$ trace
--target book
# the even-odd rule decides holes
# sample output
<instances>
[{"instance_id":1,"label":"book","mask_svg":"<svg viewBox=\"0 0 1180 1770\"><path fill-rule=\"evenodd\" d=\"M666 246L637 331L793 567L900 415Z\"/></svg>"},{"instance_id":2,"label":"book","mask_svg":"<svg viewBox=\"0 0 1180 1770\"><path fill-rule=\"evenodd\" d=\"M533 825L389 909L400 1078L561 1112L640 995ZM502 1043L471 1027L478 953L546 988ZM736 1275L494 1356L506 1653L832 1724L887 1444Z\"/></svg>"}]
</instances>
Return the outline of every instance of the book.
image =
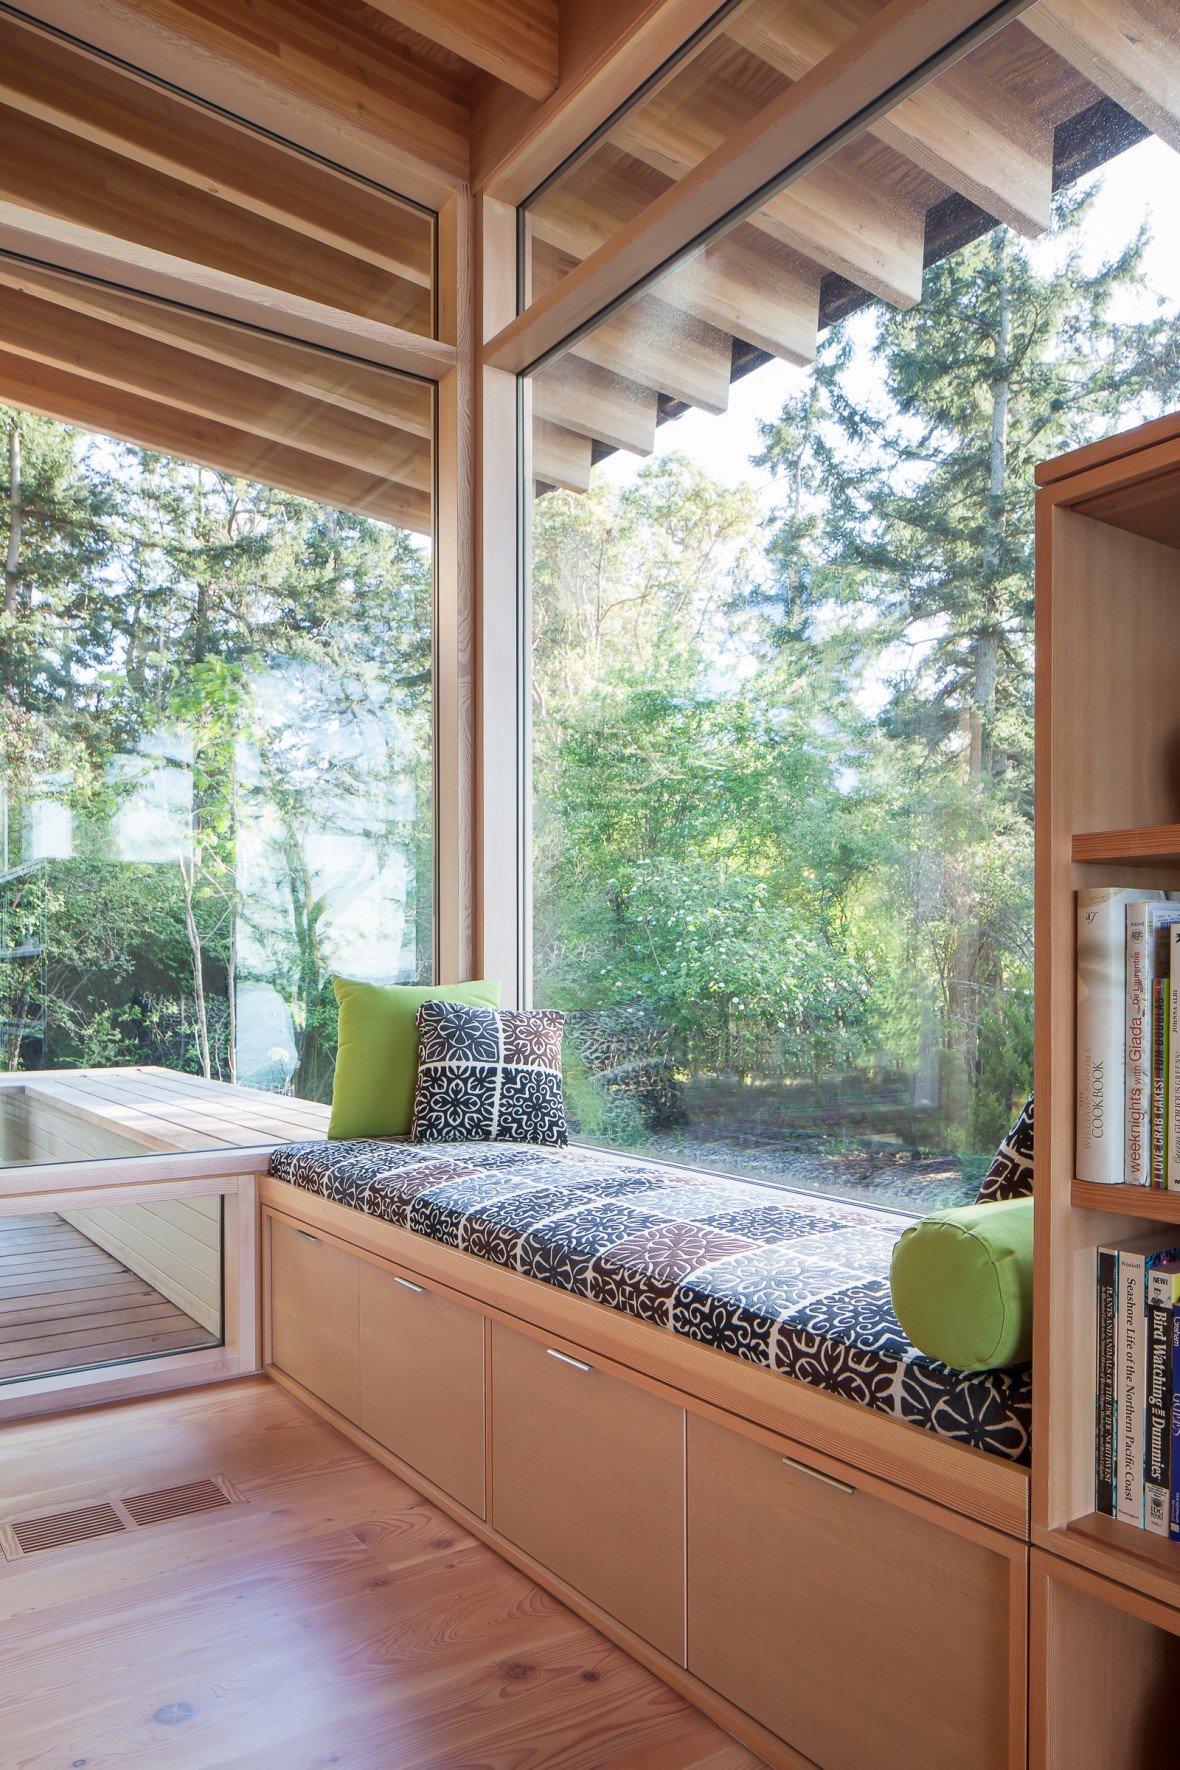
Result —
<instances>
[{"instance_id":1,"label":"book","mask_svg":"<svg viewBox=\"0 0 1180 1770\"><path fill-rule=\"evenodd\" d=\"M1151 1161L1151 981L1148 975L1149 953L1153 945L1149 932L1149 902L1140 899L1126 905L1125 1000L1125 1080L1124 1131L1125 1137L1124 1182L1139 1185L1149 1185Z\"/></svg>"},{"instance_id":2,"label":"book","mask_svg":"<svg viewBox=\"0 0 1180 1770\"><path fill-rule=\"evenodd\" d=\"M1169 1538L1180 1542L1180 1304L1173 1308L1172 1323L1172 1352L1170 1429Z\"/></svg>"},{"instance_id":3,"label":"book","mask_svg":"<svg viewBox=\"0 0 1180 1770\"><path fill-rule=\"evenodd\" d=\"M1180 1260L1168 1259L1147 1273L1147 1292L1144 1503L1144 1524L1148 1532L1167 1537L1170 1524L1171 1421L1173 1377L1173 1316L1180 1299Z\"/></svg>"},{"instance_id":4,"label":"book","mask_svg":"<svg viewBox=\"0 0 1180 1770\"><path fill-rule=\"evenodd\" d=\"M1161 1190L1166 1185L1167 1137L1167 1080L1170 1058L1169 1015L1169 982L1167 976L1158 976L1152 980L1153 1032L1152 1063L1152 1110L1150 1140L1151 1147L1150 1186Z\"/></svg>"},{"instance_id":5,"label":"book","mask_svg":"<svg viewBox=\"0 0 1180 1770\"><path fill-rule=\"evenodd\" d=\"M1144 1526L1144 1498L1147 1316L1146 1307L1147 1274L1166 1260L1180 1258L1180 1247L1173 1245L1158 1246L1158 1233L1143 1236L1099 1250L1116 1256L1115 1334L1115 1449L1115 1516L1123 1522Z\"/></svg>"},{"instance_id":6,"label":"book","mask_svg":"<svg viewBox=\"0 0 1180 1770\"><path fill-rule=\"evenodd\" d=\"M1166 1075L1167 1115L1166 1185L1170 1189L1180 1186L1180 1045L1180 923L1170 927L1170 954L1168 1026L1169 1054Z\"/></svg>"},{"instance_id":7,"label":"book","mask_svg":"<svg viewBox=\"0 0 1180 1770\"><path fill-rule=\"evenodd\" d=\"M1095 1511L1110 1516L1115 1514L1116 1425L1116 1296L1117 1254L1113 1248L1099 1248L1097 1259L1097 1325L1095 1467Z\"/></svg>"},{"instance_id":8,"label":"book","mask_svg":"<svg viewBox=\"0 0 1180 1770\"><path fill-rule=\"evenodd\" d=\"M1124 1179L1125 1135L1126 905L1136 901L1162 901L1163 893L1104 887L1077 892L1076 1129L1075 1173L1080 1180L1119 1185Z\"/></svg>"}]
</instances>

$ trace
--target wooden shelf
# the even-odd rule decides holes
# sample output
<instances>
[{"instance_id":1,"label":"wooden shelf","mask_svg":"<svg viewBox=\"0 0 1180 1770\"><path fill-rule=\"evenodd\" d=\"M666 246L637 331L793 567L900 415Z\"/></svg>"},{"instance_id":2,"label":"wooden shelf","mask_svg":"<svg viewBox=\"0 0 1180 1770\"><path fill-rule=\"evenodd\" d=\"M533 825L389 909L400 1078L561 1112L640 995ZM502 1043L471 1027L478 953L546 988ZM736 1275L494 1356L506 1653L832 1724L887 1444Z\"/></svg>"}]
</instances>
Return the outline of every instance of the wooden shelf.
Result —
<instances>
[{"instance_id":1,"label":"wooden shelf","mask_svg":"<svg viewBox=\"0 0 1180 1770\"><path fill-rule=\"evenodd\" d=\"M1180 861L1180 823L1157 826L1076 834L1072 837L1072 859L1075 863L1146 864L1157 862Z\"/></svg>"},{"instance_id":2,"label":"wooden shelf","mask_svg":"<svg viewBox=\"0 0 1180 1770\"><path fill-rule=\"evenodd\" d=\"M1141 1591L1174 1608L1180 1607L1180 1544L1094 1512L1073 1521L1065 1527L1047 1531L1034 1529L1033 1537L1037 1545L1137 1591Z\"/></svg>"},{"instance_id":3,"label":"wooden shelf","mask_svg":"<svg viewBox=\"0 0 1180 1770\"><path fill-rule=\"evenodd\" d=\"M1129 1215L1160 1222L1180 1222L1180 1190L1161 1190L1132 1185L1090 1183L1075 1179L1071 1186L1071 1204L1093 1210Z\"/></svg>"}]
</instances>

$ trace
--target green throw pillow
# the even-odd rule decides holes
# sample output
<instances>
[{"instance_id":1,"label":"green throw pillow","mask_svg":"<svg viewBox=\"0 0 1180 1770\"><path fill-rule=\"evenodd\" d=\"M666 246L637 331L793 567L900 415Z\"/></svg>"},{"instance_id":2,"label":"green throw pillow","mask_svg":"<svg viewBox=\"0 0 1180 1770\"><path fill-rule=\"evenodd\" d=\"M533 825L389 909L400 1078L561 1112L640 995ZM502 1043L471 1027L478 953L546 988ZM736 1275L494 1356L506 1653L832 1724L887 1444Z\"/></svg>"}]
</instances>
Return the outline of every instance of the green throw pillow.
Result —
<instances>
[{"instance_id":1,"label":"green throw pillow","mask_svg":"<svg viewBox=\"0 0 1180 1770\"><path fill-rule=\"evenodd\" d=\"M1029 1197L938 1212L906 1230L894 1248L890 1276L893 1305L900 1324L912 1343L929 1356L961 1371L996 1369L1026 1362L1031 1357L1033 1278L1033 1199Z\"/></svg>"},{"instance_id":2,"label":"green throw pillow","mask_svg":"<svg viewBox=\"0 0 1180 1770\"><path fill-rule=\"evenodd\" d=\"M360 1138L408 1134L411 1123L418 1054L417 1008L427 1000L442 1000L470 1006L497 1008L502 988L498 981L479 980L456 985L422 986L382 986L334 976L333 985L339 1008L339 1029L331 1117L328 1132L329 1139Z\"/></svg>"}]
</instances>

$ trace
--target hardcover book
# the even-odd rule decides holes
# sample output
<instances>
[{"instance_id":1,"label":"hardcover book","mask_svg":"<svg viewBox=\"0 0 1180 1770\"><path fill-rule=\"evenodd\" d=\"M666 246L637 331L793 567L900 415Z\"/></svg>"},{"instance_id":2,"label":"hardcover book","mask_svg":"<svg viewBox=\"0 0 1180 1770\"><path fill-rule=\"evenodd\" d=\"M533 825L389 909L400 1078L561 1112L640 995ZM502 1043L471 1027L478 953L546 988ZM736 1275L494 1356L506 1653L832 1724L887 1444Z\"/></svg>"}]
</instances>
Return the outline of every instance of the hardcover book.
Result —
<instances>
[{"instance_id":1,"label":"hardcover book","mask_svg":"<svg viewBox=\"0 0 1180 1770\"><path fill-rule=\"evenodd\" d=\"M1076 1176L1082 1180L1111 1184L1123 1183L1125 1156L1126 905L1136 901L1162 901L1163 892L1145 893L1140 890L1102 887L1077 892L1077 961Z\"/></svg>"},{"instance_id":2,"label":"hardcover book","mask_svg":"<svg viewBox=\"0 0 1180 1770\"><path fill-rule=\"evenodd\" d=\"M1176 1304L1180 1302L1180 1260L1168 1259L1147 1272L1147 1291L1144 1516L1145 1528L1156 1535L1169 1535L1171 1468L1171 1419L1173 1376L1173 1317Z\"/></svg>"},{"instance_id":3,"label":"hardcover book","mask_svg":"<svg viewBox=\"0 0 1180 1770\"><path fill-rule=\"evenodd\" d=\"M1117 1261L1115 1308L1115 1451L1115 1515L1124 1522L1144 1526L1144 1473L1146 1457L1147 1324L1147 1274L1167 1260L1180 1259L1180 1246L1159 1244L1158 1230L1154 1235L1143 1236L1100 1250L1100 1254L1113 1253Z\"/></svg>"}]
</instances>

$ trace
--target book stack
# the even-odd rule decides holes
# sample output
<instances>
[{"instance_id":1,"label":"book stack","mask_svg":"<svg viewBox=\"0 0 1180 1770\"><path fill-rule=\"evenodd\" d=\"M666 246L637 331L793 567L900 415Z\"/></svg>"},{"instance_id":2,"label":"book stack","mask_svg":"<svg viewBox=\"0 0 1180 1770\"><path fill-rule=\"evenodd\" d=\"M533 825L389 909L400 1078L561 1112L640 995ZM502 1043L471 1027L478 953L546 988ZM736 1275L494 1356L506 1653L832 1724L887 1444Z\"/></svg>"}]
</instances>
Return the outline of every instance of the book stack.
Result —
<instances>
[{"instance_id":1,"label":"book stack","mask_svg":"<svg viewBox=\"0 0 1180 1770\"><path fill-rule=\"evenodd\" d=\"M1180 1245L1160 1246L1158 1233L1099 1248L1097 1256L1097 1328L1095 1510L1180 1542Z\"/></svg>"},{"instance_id":2,"label":"book stack","mask_svg":"<svg viewBox=\"0 0 1180 1770\"><path fill-rule=\"evenodd\" d=\"M1077 892L1077 1106L1075 1175L1083 1181L1180 1189L1180 902L1176 893L1100 888Z\"/></svg>"}]
</instances>

